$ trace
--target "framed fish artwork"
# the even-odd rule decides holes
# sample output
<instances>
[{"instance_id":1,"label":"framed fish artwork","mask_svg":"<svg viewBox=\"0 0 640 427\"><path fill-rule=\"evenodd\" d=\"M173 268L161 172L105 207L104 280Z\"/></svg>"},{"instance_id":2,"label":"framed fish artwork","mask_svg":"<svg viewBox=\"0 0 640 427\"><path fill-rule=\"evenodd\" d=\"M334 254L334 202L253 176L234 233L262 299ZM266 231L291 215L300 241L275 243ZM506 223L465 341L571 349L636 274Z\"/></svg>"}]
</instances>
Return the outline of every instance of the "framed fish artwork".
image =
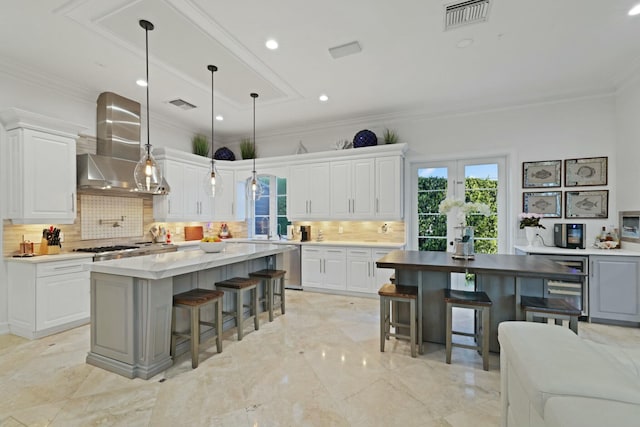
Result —
<instances>
[{"instance_id":1,"label":"framed fish artwork","mask_svg":"<svg viewBox=\"0 0 640 427\"><path fill-rule=\"evenodd\" d=\"M562 177L561 170L562 160L554 160L551 161L523 162L523 188L537 188L560 187Z\"/></svg>"},{"instance_id":2,"label":"framed fish artwork","mask_svg":"<svg viewBox=\"0 0 640 427\"><path fill-rule=\"evenodd\" d=\"M565 191L565 218L608 218L608 190L599 190L595 191Z\"/></svg>"},{"instance_id":3,"label":"framed fish artwork","mask_svg":"<svg viewBox=\"0 0 640 427\"><path fill-rule=\"evenodd\" d=\"M593 158L570 159L565 160L565 187L586 186L600 186L607 185L607 157L597 157Z\"/></svg>"},{"instance_id":4,"label":"framed fish artwork","mask_svg":"<svg viewBox=\"0 0 640 427\"><path fill-rule=\"evenodd\" d=\"M562 191L553 191L551 192L523 192L523 213L536 213L549 218L562 218L561 209L562 204L561 201Z\"/></svg>"},{"instance_id":5,"label":"framed fish artwork","mask_svg":"<svg viewBox=\"0 0 640 427\"><path fill-rule=\"evenodd\" d=\"M624 241L636 243L640 243L640 211L619 211L619 221L620 239Z\"/></svg>"}]
</instances>

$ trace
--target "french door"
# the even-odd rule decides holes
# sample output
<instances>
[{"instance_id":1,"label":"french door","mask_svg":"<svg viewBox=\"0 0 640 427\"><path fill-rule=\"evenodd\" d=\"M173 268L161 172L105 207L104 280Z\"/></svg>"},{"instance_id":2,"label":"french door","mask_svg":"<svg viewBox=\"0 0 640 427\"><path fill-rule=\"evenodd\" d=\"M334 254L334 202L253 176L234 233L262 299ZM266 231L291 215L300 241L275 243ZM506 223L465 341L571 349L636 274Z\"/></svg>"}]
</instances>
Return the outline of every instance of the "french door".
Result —
<instances>
[{"instance_id":1,"label":"french door","mask_svg":"<svg viewBox=\"0 0 640 427\"><path fill-rule=\"evenodd\" d=\"M501 237L506 235L506 212L505 157L496 158L464 159L435 162L413 163L411 167L412 179L412 211L413 215L411 228L412 240L411 245L415 250L450 251L456 236L456 227L460 225L456 210L452 211L447 214L442 214L438 211L439 203L447 197L453 197L469 202L481 202L490 206L491 214L487 217L477 214L467 215L467 225L475 227L475 252L480 253L506 253L506 239Z\"/></svg>"}]
</instances>

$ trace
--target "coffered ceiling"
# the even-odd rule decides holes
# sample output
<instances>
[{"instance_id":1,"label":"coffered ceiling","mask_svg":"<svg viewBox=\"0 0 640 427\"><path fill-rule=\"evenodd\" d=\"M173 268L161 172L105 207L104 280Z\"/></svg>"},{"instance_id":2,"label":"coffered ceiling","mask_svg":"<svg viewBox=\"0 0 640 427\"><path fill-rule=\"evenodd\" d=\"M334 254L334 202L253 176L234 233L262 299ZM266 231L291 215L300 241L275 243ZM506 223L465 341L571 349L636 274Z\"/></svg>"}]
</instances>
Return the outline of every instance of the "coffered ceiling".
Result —
<instances>
[{"instance_id":1,"label":"coffered ceiling","mask_svg":"<svg viewBox=\"0 0 640 427\"><path fill-rule=\"evenodd\" d=\"M144 76L144 31L137 22L146 18L156 26L149 34L151 112L196 131L209 132L211 117L211 75L206 66L211 63L220 67L215 76L216 113L224 116L224 120L216 123L216 133L228 138L248 136L252 125L250 92L258 92L256 120L259 132L271 133L367 118L378 120L410 114L436 115L612 92L638 69L640 58L640 17L627 17L627 11L640 0L491 0L487 21L448 30L444 30L444 8L453 1L429 0L327 0L316 2L293 0L239 0L233 1L211 0L5 0L0 15L0 63L24 70L25 74L74 91L92 100L102 91L111 91L145 104L145 90L134 83ZM328 48L358 41L362 52L334 59ZM168 103L178 98L197 106L185 111ZM267 50L264 42L270 37L280 42L278 50ZM318 102L319 94L328 94L328 102Z\"/></svg>"}]
</instances>

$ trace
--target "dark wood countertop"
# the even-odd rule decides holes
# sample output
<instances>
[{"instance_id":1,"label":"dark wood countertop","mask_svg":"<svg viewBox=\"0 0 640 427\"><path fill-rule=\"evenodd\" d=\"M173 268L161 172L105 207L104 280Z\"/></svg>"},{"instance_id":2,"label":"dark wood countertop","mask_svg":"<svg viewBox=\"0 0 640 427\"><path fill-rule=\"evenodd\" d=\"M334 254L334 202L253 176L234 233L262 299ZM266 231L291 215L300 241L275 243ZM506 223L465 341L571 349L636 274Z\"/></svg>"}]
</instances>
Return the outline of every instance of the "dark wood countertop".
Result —
<instances>
[{"instance_id":1,"label":"dark wood countertop","mask_svg":"<svg viewBox=\"0 0 640 427\"><path fill-rule=\"evenodd\" d=\"M452 272L485 273L501 275L536 277L551 277L585 276L582 272L560 265L542 256L530 255L520 255L476 254L474 260L457 260L452 258L452 254L447 252L423 251L411 251L395 250L376 261L377 267L395 269L441 271Z\"/></svg>"}]
</instances>

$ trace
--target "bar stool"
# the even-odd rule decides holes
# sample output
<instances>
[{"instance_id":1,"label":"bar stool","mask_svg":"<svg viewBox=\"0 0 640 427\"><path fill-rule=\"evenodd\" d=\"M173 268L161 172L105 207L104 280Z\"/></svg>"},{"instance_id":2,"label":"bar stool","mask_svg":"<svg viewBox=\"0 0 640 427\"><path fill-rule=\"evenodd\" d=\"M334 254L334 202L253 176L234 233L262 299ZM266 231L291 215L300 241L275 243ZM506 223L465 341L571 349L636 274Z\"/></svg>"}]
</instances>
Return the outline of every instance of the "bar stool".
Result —
<instances>
[{"instance_id":1,"label":"bar stool","mask_svg":"<svg viewBox=\"0 0 640 427\"><path fill-rule=\"evenodd\" d=\"M417 287L396 285L394 284L384 284L378 291L380 298L380 351L384 353L385 341L390 337L394 337L402 339L408 339L411 344L411 357L417 357L416 350L416 341L421 345L422 338L417 336L418 324L416 303L418 292ZM398 303L409 303L410 323L403 323L392 320L390 310L391 303L396 307ZM397 333L398 327L409 328L409 335ZM395 333L389 332L392 325L395 329Z\"/></svg>"},{"instance_id":2,"label":"bar stool","mask_svg":"<svg viewBox=\"0 0 640 427\"><path fill-rule=\"evenodd\" d=\"M285 314L285 280L286 270L281 270L264 269L255 272L249 273L249 277L258 278L265 284L265 291L266 295L264 300L260 302L266 302L266 309L269 313L269 321L272 322L274 315L274 309L280 308L282 316ZM278 301L275 300L275 296L279 297Z\"/></svg>"},{"instance_id":3,"label":"bar stool","mask_svg":"<svg viewBox=\"0 0 640 427\"><path fill-rule=\"evenodd\" d=\"M488 372L489 362L489 339L490 317L490 310L492 302L485 292L461 291L446 289L444 291L444 299L446 303L446 363L451 364L451 357L452 347L459 347L481 351L483 362L483 369ZM452 312L453 307L472 309L481 316L481 327L478 333L470 333L452 330ZM453 335L469 336L475 338L477 345L470 345L459 343L454 343L452 339Z\"/></svg>"},{"instance_id":4,"label":"bar stool","mask_svg":"<svg viewBox=\"0 0 640 427\"><path fill-rule=\"evenodd\" d=\"M255 330L259 330L258 307L257 285L260 283L260 279L251 278L236 277L215 283L216 289L221 289L226 292L235 294L236 298L236 311L223 311L223 314L229 316L235 320L237 328L238 341L242 340L243 334L244 321L251 320L253 317ZM250 300L248 305L244 304L243 296L245 291L250 291ZM250 309L248 318L244 319L243 311L244 307L248 307Z\"/></svg>"},{"instance_id":5,"label":"bar stool","mask_svg":"<svg viewBox=\"0 0 640 427\"><path fill-rule=\"evenodd\" d=\"M177 342L177 338L180 337L191 340L192 369L197 368L198 364L200 333L200 325L209 326L216 329L216 344L218 353L222 353L222 301L223 291L202 289L197 288L173 296L172 322L171 349L171 356L175 358ZM187 309L190 313L190 329L189 333L181 333L176 331L176 308ZM201 309L211 304L215 305L214 323L210 322L202 321L200 317Z\"/></svg>"},{"instance_id":6,"label":"bar stool","mask_svg":"<svg viewBox=\"0 0 640 427\"><path fill-rule=\"evenodd\" d=\"M521 296L521 308L525 313L526 321L534 321L535 318L554 319L554 324L562 326L562 320L568 320L570 329L576 334L578 334L578 317L581 313L581 311L563 299L555 298L546 298L525 296Z\"/></svg>"}]
</instances>

